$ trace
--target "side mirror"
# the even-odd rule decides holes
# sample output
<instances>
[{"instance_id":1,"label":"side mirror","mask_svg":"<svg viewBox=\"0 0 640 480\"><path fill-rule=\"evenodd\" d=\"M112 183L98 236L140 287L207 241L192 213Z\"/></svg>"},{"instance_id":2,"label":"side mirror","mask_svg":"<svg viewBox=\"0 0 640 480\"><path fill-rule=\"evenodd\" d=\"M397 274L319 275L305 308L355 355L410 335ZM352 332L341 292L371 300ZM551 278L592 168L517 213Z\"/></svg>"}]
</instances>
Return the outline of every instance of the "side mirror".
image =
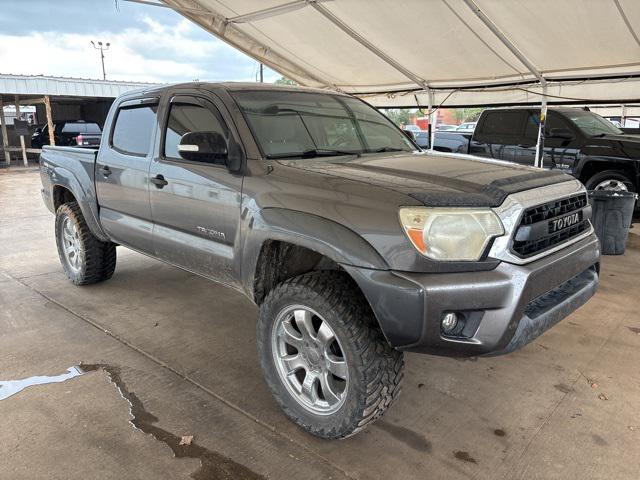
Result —
<instances>
[{"instance_id":1,"label":"side mirror","mask_svg":"<svg viewBox=\"0 0 640 480\"><path fill-rule=\"evenodd\" d=\"M226 140L219 132L189 132L183 135L178 146L178 152L181 157L186 160L203 162L207 163L226 164L228 156L228 149Z\"/></svg>"},{"instance_id":2,"label":"side mirror","mask_svg":"<svg viewBox=\"0 0 640 480\"><path fill-rule=\"evenodd\" d=\"M415 142L415 136L414 132L413 132L409 130L403 130L403 132L411 141Z\"/></svg>"},{"instance_id":3,"label":"side mirror","mask_svg":"<svg viewBox=\"0 0 640 480\"><path fill-rule=\"evenodd\" d=\"M35 133L38 134L42 134L42 128L38 127L37 129L36 127Z\"/></svg>"},{"instance_id":4,"label":"side mirror","mask_svg":"<svg viewBox=\"0 0 640 480\"><path fill-rule=\"evenodd\" d=\"M565 140L571 140L575 138L575 136L570 130L562 128L552 128L547 135L547 138L553 138Z\"/></svg>"}]
</instances>

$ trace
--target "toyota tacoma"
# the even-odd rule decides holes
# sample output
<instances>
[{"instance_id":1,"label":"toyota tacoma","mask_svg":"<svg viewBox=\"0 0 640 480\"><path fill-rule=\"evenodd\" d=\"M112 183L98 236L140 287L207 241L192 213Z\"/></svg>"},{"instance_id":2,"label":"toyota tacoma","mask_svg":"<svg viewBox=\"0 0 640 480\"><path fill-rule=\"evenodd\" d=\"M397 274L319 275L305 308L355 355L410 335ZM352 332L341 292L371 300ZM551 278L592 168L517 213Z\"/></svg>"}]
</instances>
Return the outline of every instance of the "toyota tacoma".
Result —
<instances>
[{"instance_id":1,"label":"toyota tacoma","mask_svg":"<svg viewBox=\"0 0 640 480\"><path fill-rule=\"evenodd\" d=\"M323 438L342 438L358 432L383 414L399 395L405 351L460 357L504 354L519 349L585 303L596 292L599 275L599 245L589 220L591 213L584 185L567 174L466 156L423 152L381 113L359 99L336 92L273 85L190 83L128 92L117 99L110 110L99 149L44 146L40 164L44 202L55 215L55 235L62 268L73 284L85 285L110 279L116 267L116 245L121 245L241 291L259 306L257 344L266 382L283 411L302 428Z\"/></svg>"}]
</instances>

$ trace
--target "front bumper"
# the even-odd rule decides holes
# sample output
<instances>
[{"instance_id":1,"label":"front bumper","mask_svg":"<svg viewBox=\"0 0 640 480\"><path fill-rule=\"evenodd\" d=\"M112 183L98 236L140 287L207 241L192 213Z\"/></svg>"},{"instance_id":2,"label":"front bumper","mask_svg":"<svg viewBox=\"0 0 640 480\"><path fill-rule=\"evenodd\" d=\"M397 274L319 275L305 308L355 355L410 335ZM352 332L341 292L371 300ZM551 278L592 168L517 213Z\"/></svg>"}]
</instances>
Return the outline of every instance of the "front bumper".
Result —
<instances>
[{"instance_id":1,"label":"front bumper","mask_svg":"<svg viewBox=\"0 0 640 480\"><path fill-rule=\"evenodd\" d=\"M343 266L357 282L371 305L386 338L393 347L403 350L451 356L501 355L513 351L525 345L584 304L597 291L598 283L600 249L596 235L591 235L559 251L528 264L520 265L502 262L494 270L462 273L418 273L372 270L348 266ZM442 316L448 312L460 312L469 321L463 335L449 336L442 334L440 323Z\"/></svg>"}]
</instances>

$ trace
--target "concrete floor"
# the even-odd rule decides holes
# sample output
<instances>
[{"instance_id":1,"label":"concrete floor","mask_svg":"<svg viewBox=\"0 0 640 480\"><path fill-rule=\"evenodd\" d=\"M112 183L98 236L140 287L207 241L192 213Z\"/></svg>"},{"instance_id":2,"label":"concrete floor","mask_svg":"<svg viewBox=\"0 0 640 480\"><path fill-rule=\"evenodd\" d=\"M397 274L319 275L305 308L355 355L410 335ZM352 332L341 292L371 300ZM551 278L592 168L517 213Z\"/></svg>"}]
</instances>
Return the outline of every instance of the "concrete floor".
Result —
<instances>
[{"instance_id":1,"label":"concrete floor","mask_svg":"<svg viewBox=\"0 0 640 480\"><path fill-rule=\"evenodd\" d=\"M637 271L640 266L640 237L631 234L626 255L604 258L600 291L590 303L524 349L505 357L464 361L409 354L403 395L383 419L357 437L341 441L323 441L303 433L285 418L270 396L258 366L255 341L256 308L240 294L120 247L116 274L110 282L88 287L74 287L65 279L58 261L53 234L53 217L41 203L38 172L31 170L0 171L0 381L17 380L37 375L58 375L79 363L106 365L62 383L33 386L0 402L0 478L128 479L227 478L375 479L402 478L578 479L591 478L637 479L640 466L640 290ZM177 447L182 434L195 436L191 447Z\"/></svg>"}]
</instances>

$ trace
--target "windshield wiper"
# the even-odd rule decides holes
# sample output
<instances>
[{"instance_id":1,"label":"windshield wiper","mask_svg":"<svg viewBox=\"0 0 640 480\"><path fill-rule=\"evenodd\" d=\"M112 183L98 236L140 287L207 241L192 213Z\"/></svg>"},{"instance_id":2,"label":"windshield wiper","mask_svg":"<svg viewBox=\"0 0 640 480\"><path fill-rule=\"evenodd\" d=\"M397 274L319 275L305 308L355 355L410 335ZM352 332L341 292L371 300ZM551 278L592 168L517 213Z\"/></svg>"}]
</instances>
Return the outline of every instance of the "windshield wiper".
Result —
<instances>
[{"instance_id":1,"label":"windshield wiper","mask_svg":"<svg viewBox=\"0 0 640 480\"><path fill-rule=\"evenodd\" d=\"M359 157L361 154L361 152L353 151L348 151L328 149L312 149L302 152L291 153L275 154L270 154L266 155L266 158L271 159L298 158L307 158L326 157L348 155L354 155Z\"/></svg>"}]
</instances>

